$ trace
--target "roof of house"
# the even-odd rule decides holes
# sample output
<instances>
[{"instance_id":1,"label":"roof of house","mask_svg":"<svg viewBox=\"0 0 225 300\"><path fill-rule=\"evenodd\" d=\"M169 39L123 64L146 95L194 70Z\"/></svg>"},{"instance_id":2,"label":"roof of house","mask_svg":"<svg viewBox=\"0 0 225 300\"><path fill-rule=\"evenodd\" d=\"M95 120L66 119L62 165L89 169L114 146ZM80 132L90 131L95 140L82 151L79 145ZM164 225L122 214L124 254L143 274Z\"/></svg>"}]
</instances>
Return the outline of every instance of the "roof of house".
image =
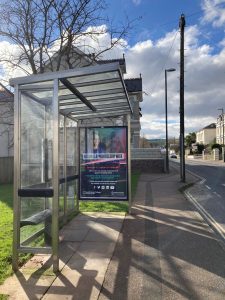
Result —
<instances>
[{"instance_id":1,"label":"roof of house","mask_svg":"<svg viewBox=\"0 0 225 300\"><path fill-rule=\"evenodd\" d=\"M126 63L124 55L123 58L115 59L100 60L96 60L97 64L104 64L118 62L123 72L126 73Z\"/></svg>"},{"instance_id":2,"label":"roof of house","mask_svg":"<svg viewBox=\"0 0 225 300\"><path fill-rule=\"evenodd\" d=\"M1 83L0 84L0 101L7 101L5 100L9 101L11 100L12 102L14 94Z\"/></svg>"},{"instance_id":3,"label":"roof of house","mask_svg":"<svg viewBox=\"0 0 225 300\"><path fill-rule=\"evenodd\" d=\"M214 123L212 123L207 126L202 129L215 129L216 128L216 124Z\"/></svg>"},{"instance_id":4,"label":"roof of house","mask_svg":"<svg viewBox=\"0 0 225 300\"><path fill-rule=\"evenodd\" d=\"M125 81L125 83L126 87L128 92L142 92L142 78L140 77L138 78L132 78L123 80Z\"/></svg>"},{"instance_id":5,"label":"roof of house","mask_svg":"<svg viewBox=\"0 0 225 300\"><path fill-rule=\"evenodd\" d=\"M125 58L121 58L117 59L114 59L100 60L97 61L98 64L103 64L115 62L119 62L120 66L121 65L125 64Z\"/></svg>"}]
</instances>

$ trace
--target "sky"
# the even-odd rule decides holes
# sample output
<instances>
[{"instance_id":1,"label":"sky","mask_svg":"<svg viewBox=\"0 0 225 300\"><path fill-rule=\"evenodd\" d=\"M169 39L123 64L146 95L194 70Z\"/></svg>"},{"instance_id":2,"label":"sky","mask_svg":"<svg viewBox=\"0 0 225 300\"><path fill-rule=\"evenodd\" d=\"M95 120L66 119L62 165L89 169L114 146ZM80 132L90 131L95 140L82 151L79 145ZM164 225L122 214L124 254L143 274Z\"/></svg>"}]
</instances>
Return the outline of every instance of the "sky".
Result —
<instances>
[{"instance_id":1,"label":"sky","mask_svg":"<svg viewBox=\"0 0 225 300\"><path fill-rule=\"evenodd\" d=\"M182 13L185 15L186 24L185 31L185 77L184 107L185 121L185 133L195 132L208 125L215 122L220 113L220 108L225 108L225 0L105 0L107 4L105 15L109 16L115 26L119 26L124 23L127 17L131 20L134 20L133 27L123 41L124 47L119 47L106 53L104 58L121 58L124 52L125 54L127 71L126 78L135 78L142 74L143 84L143 100L140 104L142 110L141 127L141 135L150 139L165 138L165 69L176 68L175 72L168 73L168 131L169 137L179 137L179 80L180 42L179 19ZM103 44L109 42L109 36L105 35L100 38ZM1 39L0 49L6 49L9 45ZM16 48L11 46L15 52Z\"/></svg>"},{"instance_id":2,"label":"sky","mask_svg":"<svg viewBox=\"0 0 225 300\"><path fill-rule=\"evenodd\" d=\"M142 109L141 128L141 135L147 138L165 138L165 76L164 69L175 68L176 72L168 73L168 131L169 137L179 137L179 79L180 41L179 20L181 13L185 15L186 24L185 31L185 92L184 96L185 130L186 134L200 129L216 121L217 117L221 112L218 108L225 108L225 0L116 0L108 2L108 11L115 23L119 24L126 16L137 21L126 41L126 48L121 50L125 53L127 70L126 78L138 77L142 73L143 85L143 101L140 105Z\"/></svg>"}]
</instances>

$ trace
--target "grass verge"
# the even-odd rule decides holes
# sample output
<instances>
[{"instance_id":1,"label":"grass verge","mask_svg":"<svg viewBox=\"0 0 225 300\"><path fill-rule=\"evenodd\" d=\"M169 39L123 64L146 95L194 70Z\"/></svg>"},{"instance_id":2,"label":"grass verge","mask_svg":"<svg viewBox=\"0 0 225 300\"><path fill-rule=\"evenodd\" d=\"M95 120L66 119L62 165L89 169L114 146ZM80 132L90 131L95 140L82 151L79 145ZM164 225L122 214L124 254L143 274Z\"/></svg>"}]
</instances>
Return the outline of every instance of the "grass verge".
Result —
<instances>
[{"instance_id":1,"label":"grass verge","mask_svg":"<svg viewBox=\"0 0 225 300\"><path fill-rule=\"evenodd\" d=\"M12 268L12 250L13 228L13 189L11 184L6 185L0 185L0 250L1 248L0 255L0 284L2 284L6 278L10 276L13 273ZM21 265L32 256L29 254L19 254L19 265ZM8 298L3 295L0 295L0 300Z\"/></svg>"},{"instance_id":2,"label":"grass verge","mask_svg":"<svg viewBox=\"0 0 225 300\"><path fill-rule=\"evenodd\" d=\"M81 213L82 212L128 212L128 203L126 202L118 202L120 203L113 202L109 202L91 201L80 201L80 205L79 205Z\"/></svg>"},{"instance_id":3,"label":"grass verge","mask_svg":"<svg viewBox=\"0 0 225 300\"><path fill-rule=\"evenodd\" d=\"M128 213L128 209L129 209L127 201L115 202L92 201L80 201L80 211L83 212L123 212ZM133 198L136 192L137 185L140 174L139 172L136 172L132 174L131 181L131 196L133 200Z\"/></svg>"},{"instance_id":4,"label":"grass verge","mask_svg":"<svg viewBox=\"0 0 225 300\"><path fill-rule=\"evenodd\" d=\"M13 224L13 215L12 204L13 194L12 185L1 185L0 188L0 210L1 214L0 221L0 250L1 248L0 255L0 285L5 279L5 278L12 274L12 270L11 266L12 260L12 246Z\"/></svg>"},{"instance_id":5,"label":"grass verge","mask_svg":"<svg viewBox=\"0 0 225 300\"><path fill-rule=\"evenodd\" d=\"M5 300L9 299L9 296L8 295L4 295L0 294L0 300Z\"/></svg>"}]
</instances>

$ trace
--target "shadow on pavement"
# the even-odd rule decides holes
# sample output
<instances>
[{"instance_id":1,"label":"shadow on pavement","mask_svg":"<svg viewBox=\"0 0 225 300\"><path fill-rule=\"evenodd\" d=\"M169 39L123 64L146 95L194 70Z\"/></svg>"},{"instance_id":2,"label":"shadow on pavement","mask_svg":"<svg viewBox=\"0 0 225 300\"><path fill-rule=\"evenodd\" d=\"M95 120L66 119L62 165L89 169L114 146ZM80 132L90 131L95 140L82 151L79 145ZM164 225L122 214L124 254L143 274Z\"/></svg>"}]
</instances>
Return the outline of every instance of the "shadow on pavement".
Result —
<instances>
[{"instance_id":1,"label":"shadow on pavement","mask_svg":"<svg viewBox=\"0 0 225 300\"><path fill-rule=\"evenodd\" d=\"M177 189L179 188L177 177L173 175L169 176L151 176L143 175L140 180L134 206L132 210L133 214L125 219L123 228L112 259L106 275L99 299L214 299L224 299L225 295L225 253L216 240L215 236L194 209Z\"/></svg>"}]
</instances>

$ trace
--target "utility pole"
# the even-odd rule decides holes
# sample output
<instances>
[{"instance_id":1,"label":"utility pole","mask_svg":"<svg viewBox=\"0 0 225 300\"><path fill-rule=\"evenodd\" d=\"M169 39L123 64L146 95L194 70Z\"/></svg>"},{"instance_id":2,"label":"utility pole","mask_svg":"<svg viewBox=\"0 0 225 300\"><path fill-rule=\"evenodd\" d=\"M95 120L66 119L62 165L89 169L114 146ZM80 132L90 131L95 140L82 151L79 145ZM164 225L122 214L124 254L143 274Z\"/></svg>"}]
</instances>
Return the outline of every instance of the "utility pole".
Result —
<instances>
[{"instance_id":1,"label":"utility pole","mask_svg":"<svg viewBox=\"0 0 225 300\"><path fill-rule=\"evenodd\" d=\"M184 137L184 37L185 17L182 13L179 21L180 35L180 171L181 181L185 183L186 178L185 173L185 158Z\"/></svg>"}]
</instances>

